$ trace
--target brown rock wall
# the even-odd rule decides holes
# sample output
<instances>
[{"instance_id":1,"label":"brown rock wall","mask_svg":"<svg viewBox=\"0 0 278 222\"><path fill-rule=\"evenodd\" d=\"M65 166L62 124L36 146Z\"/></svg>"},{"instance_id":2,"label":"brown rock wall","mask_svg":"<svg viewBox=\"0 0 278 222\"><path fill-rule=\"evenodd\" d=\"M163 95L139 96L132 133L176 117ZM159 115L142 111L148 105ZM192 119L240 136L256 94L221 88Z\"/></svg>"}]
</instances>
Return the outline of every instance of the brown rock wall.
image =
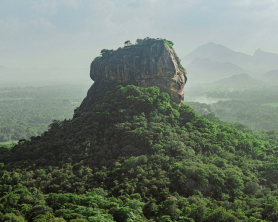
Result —
<instances>
[{"instance_id":1,"label":"brown rock wall","mask_svg":"<svg viewBox=\"0 0 278 222\"><path fill-rule=\"evenodd\" d=\"M172 100L178 104L182 104L184 97L184 93L183 89L186 82L186 70L180 66L180 60L172 48L171 48L162 40L157 40L141 45L134 45L124 48L120 48L104 58L98 58L93 61L91 65L90 76L94 82L82 104L81 107L86 107L95 101L94 97L97 93L100 94L105 93L105 91L110 90L117 85L124 85L124 86L132 84L141 87L146 87L155 86L159 87L162 92L166 92L170 94Z\"/></svg>"}]
</instances>

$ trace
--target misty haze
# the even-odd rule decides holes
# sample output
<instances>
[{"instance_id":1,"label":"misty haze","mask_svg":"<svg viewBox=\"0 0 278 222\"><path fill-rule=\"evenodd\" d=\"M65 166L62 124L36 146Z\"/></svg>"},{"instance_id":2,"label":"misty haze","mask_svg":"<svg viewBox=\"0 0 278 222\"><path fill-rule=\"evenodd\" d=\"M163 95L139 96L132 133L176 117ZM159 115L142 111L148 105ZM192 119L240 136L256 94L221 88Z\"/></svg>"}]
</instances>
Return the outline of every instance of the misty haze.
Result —
<instances>
[{"instance_id":1,"label":"misty haze","mask_svg":"<svg viewBox=\"0 0 278 222\"><path fill-rule=\"evenodd\" d=\"M224 222L228 221L265 222L278 222L278 38L278 1L240 0L215 1L171 0L26 0L0 0L0 221L27 222L113 222Z\"/></svg>"}]
</instances>

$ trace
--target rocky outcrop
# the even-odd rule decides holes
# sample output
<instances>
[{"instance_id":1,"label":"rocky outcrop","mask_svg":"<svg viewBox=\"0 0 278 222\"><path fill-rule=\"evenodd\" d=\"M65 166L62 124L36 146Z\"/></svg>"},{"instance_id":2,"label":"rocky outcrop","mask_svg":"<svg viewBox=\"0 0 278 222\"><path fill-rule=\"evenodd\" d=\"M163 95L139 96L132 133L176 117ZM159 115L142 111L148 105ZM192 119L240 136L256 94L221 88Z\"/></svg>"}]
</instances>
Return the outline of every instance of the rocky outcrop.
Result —
<instances>
[{"instance_id":1,"label":"rocky outcrop","mask_svg":"<svg viewBox=\"0 0 278 222\"><path fill-rule=\"evenodd\" d=\"M169 44L162 40L150 40L144 43L124 47L97 58L91 64L90 76L95 82L89 90L87 96L81 104L80 108L88 108L92 104L97 101L99 97L109 90L111 90L118 85L133 85L141 87L148 87L155 86L159 87L161 91L169 93L172 100L178 104L183 103L184 97L184 91L183 89L187 79L186 76L186 70L180 65L180 60L175 52Z\"/></svg>"}]
</instances>

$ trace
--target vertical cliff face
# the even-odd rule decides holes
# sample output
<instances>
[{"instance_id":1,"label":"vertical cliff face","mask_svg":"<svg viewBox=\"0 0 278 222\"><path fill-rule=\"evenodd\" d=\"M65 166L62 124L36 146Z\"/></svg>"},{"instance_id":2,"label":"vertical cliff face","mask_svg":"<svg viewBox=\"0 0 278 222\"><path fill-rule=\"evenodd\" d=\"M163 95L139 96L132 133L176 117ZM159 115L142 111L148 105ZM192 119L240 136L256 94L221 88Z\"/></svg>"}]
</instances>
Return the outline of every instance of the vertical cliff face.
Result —
<instances>
[{"instance_id":1,"label":"vertical cliff face","mask_svg":"<svg viewBox=\"0 0 278 222\"><path fill-rule=\"evenodd\" d=\"M91 67L90 76L95 82L89 90L87 96L81 104L81 108L88 108L93 103L97 101L100 95L104 94L106 91L111 90L118 85L133 85L141 87L146 87L155 86L159 87L162 92L168 92L172 100L178 104L182 104L184 97L184 93L183 89L186 82L186 70L180 65L180 60L172 48L164 40L151 40L143 44L128 46L117 50L109 54L96 59L92 62Z\"/></svg>"}]
</instances>

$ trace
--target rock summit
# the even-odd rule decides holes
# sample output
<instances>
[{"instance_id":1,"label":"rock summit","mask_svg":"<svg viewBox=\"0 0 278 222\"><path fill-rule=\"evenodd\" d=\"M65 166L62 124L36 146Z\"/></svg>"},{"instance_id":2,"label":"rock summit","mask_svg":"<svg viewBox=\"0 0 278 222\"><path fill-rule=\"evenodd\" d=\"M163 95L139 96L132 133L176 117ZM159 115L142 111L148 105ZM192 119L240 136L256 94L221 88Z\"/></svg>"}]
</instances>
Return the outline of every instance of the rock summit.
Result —
<instances>
[{"instance_id":1,"label":"rock summit","mask_svg":"<svg viewBox=\"0 0 278 222\"><path fill-rule=\"evenodd\" d=\"M111 90L118 85L133 85L146 88L147 87L155 86L159 87L161 92L167 92L175 103L182 104L184 99L184 86L187 80L186 71L182 66L179 58L172 47L173 42L161 39L154 39L146 38L142 40L139 38L133 46L128 40L125 44L125 47L115 50L109 50L105 49L101 51L102 56L95 58L91 65L90 72L90 76L94 83L89 90L87 96L81 104L81 109L87 109L95 102L99 100L100 96Z\"/></svg>"}]
</instances>

